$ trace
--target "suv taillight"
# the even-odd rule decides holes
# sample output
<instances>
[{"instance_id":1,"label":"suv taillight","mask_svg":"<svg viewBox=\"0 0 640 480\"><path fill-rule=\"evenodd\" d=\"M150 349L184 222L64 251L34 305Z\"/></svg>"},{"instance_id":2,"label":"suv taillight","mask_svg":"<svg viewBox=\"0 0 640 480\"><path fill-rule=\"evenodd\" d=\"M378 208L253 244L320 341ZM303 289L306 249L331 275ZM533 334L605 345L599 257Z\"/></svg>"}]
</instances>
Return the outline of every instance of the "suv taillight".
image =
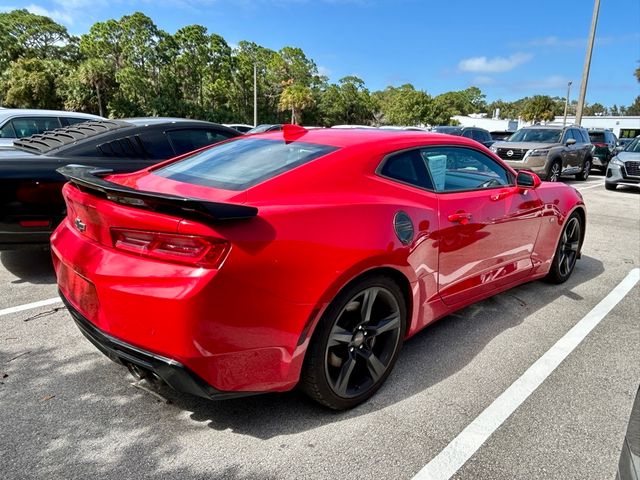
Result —
<instances>
[{"instance_id":1,"label":"suv taillight","mask_svg":"<svg viewBox=\"0 0 640 480\"><path fill-rule=\"evenodd\" d=\"M193 265L208 268L219 268L226 257L230 247L229 242L221 239L214 239L206 237L116 228L112 228L111 233L113 245L116 249L130 253L165 261Z\"/></svg>"}]
</instances>

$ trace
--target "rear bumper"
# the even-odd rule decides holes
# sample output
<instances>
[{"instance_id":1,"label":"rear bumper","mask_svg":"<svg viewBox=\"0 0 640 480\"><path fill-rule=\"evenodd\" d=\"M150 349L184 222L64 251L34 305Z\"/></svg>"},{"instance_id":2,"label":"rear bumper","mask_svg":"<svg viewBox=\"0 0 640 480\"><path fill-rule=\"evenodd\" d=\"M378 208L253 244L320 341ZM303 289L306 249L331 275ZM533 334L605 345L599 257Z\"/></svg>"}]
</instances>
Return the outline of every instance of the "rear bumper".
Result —
<instances>
[{"instance_id":1,"label":"rear bumper","mask_svg":"<svg viewBox=\"0 0 640 480\"><path fill-rule=\"evenodd\" d=\"M136 347L113 337L107 334L96 327L75 308L66 298L60 290L59 295L82 334L97 348L114 362L124 365L134 365L152 373L175 390L201 397L212 399L225 399L242 397L255 394L260 392L225 392L215 389L196 374L177 361Z\"/></svg>"},{"instance_id":2,"label":"rear bumper","mask_svg":"<svg viewBox=\"0 0 640 480\"><path fill-rule=\"evenodd\" d=\"M0 222L0 250L10 250L36 248L47 248L49 244L52 229L38 229L21 227L17 224Z\"/></svg>"}]
</instances>

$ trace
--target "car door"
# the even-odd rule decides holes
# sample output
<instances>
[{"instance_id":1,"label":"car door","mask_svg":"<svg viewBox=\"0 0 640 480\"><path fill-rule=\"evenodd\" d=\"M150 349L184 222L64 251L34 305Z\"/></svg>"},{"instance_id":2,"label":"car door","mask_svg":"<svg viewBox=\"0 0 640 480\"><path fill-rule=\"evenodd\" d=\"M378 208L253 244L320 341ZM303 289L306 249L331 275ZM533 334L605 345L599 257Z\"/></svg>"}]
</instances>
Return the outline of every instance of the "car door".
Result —
<instances>
[{"instance_id":1,"label":"car door","mask_svg":"<svg viewBox=\"0 0 640 480\"><path fill-rule=\"evenodd\" d=\"M571 169L572 170L576 169L579 165L579 157L578 153L579 143L577 143L582 141L574 135L573 129L567 129L564 134L562 141L563 145L563 150L562 154L563 162L563 170ZM573 140L576 142L568 146L567 144L568 140Z\"/></svg>"},{"instance_id":2,"label":"car door","mask_svg":"<svg viewBox=\"0 0 640 480\"><path fill-rule=\"evenodd\" d=\"M498 161L478 150L467 147L447 147L425 147L421 153L438 196L438 208L439 229L436 236L438 241L438 288L440 296L446 304L453 305L489 295L502 286L515 282L527 275L533 267L532 254L540 225L542 203L534 190L521 190L516 188L513 174Z\"/></svg>"}]
</instances>

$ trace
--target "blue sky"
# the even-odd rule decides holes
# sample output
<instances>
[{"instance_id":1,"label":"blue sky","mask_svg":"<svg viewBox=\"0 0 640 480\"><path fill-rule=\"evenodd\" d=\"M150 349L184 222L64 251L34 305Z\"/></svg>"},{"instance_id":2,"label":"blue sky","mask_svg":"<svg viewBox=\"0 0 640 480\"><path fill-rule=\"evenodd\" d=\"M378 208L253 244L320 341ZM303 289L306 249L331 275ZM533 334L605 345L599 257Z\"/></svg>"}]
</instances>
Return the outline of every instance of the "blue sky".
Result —
<instances>
[{"instance_id":1,"label":"blue sky","mask_svg":"<svg viewBox=\"0 0 640 480\"><path fill-rule=\"evenodd\" d=\"M138 10L148 15L164 30L172 32L185 25L198 23L223 36L231 45L246 39L276 50L287 45L300 47L333 82L346 75L356 75L364 79L370 90L410 83L434 95L475 85L481 88L490 100L499 99L512 100L537 93L564 96L568 80L573 81L572 99L577 98L593 6L590 0L473 1L381 0L32 0L26 2L0 0L0 12L16 8L26 8L35 13L47 14L68 27L72 34L85 33L93 22L122 16ZM629 105L640 92L640 85L632 74L640 60L640 0L602 0L587 96L588 103Z\"/></svg>"}]
</instances>

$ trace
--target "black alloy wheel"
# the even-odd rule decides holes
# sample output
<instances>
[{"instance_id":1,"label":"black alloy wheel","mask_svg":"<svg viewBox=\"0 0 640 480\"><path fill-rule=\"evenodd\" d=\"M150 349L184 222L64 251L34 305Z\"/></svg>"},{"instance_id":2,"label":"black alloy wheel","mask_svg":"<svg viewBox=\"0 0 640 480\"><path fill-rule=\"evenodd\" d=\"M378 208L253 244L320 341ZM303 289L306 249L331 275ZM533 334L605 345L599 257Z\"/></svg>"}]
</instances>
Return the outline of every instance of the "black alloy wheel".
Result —
<instances>
[{"instance_id":1,"label":"black alloy wheel","mask_svg":"<svg viewBox=\"0 0 640 480\"><path fill-rule=\"evenodd\" d=\"M591 165L591 161L588 157L584 162L583 167L580 173L576 174L575 178L579 180L586 181L588 178L590 173Z\"/></svg>"},{"instance_id":2,"label":"black alloy wheel","mask_svg":"<svg viewBox=\"0 0 640 480\"><path fill-rule=\"evenodd\" d=\"M561 171L562 165L561 167L561 162L557 160L555 160L551 165L549 169L549 171L547 175L547 180L551 182L556 182L560 180Z\"/></svg>"},{"instance_id":3,"label":"black alloy wheel","mask_svg":"<svg viewBox=\"0 0 640 480\"><path fill-rule=\"evenodd\" d=\"M302 378L302 386L313 399L331 408L340 410L350 408L364 401L374 394L388 376L398 356L404 336L406 323L406 309L404 297L396 283L386 276L376 276L356 283L341 293L327 310L310 344Z\"/></svg>"},{"instance_id":4,"label":"black alloy wheel","mask_svg":"<svg viewBox=\"0 0 640 480\"><path fill-rule=\"evenodd\" d=\"M546 278L553 283L563 283L570 277L573 271L579 255L582 238L582 224L580 216L574 213L567 221L562 231L558 244L550 272Z\"/></svg>"}]
</instances>

